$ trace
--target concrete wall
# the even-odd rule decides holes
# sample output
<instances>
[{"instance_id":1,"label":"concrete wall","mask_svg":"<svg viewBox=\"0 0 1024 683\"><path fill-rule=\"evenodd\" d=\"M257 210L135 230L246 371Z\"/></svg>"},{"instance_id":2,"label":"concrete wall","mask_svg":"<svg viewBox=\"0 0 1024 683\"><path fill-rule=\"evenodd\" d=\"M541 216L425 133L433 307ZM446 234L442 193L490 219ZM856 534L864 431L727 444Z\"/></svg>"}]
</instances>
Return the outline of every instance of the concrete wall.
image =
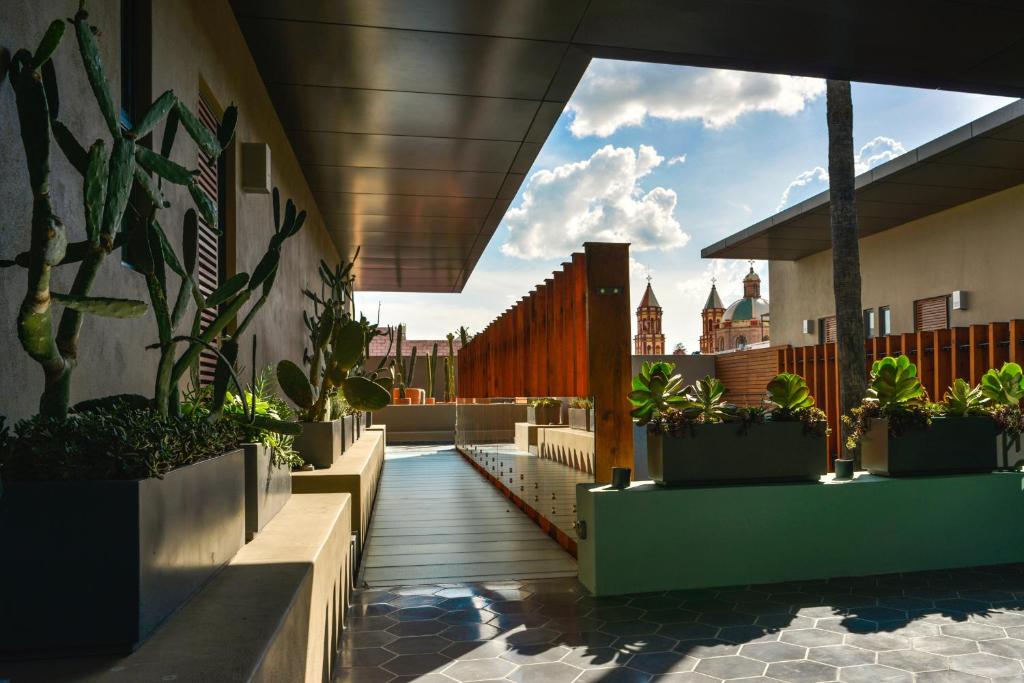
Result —
<instances>
[{"instance_id":1,"label":"concrete wall","mask_svg":"<svg viewBox=\"0 0 1024 683\"><path fill-rule=\"evenodd\" d=\"M965 289L968 293L968 310L951 311L950 325L959 326L1018 318L1024 315L1019 283L1021 228L1024 211L1024 184L860 240L863 308L891 307L893 333L913 332L913 301ZM831 250L793 262L779 261L770 262L772 344L801 346L818 343L817 334L802 334L801 320L817 319L835 314L832 285Z\"/></svg>"},{"instance_id":2,"label":"concrete wall","mask_svg":"<svg viewBox=\"0 0 1024 683\"><path fill-rule=\"evenodd\" d=\"M715 376L715 355L633 355L631 358L632 376L638 375L643 361L664 361L675 363L677 373L681 373L685 383L689 384L708 375Z\"/></svg>"},{"instance_id":3,"label":"concrete wall","mask_svg":"<svg viewBox=\"0 0 1024 683\"><path fill-rule=\"evenodd\" d=\"M337 255L227 0L177 0L173 2L153 2L153 98L169 88L194 108L201 90L212 96L221 108L233 103L240 107L236 141L268 142L272 151L272 180L286 197L310 213L303 231L285 245L275 289L250 331L259 338L258 366L286 358L301 360L304 337L300 288L315 283L317 260L335 261ZM151 311L144 318L125 321L87 317L81 333L80 364L73 381L72 401L120 392L151 394L156 354L143 348L158 339ZM0 255L7 258L28 247L31 202L13 94L6 80L0 88L0 203L5 208L0 224ZM19 389L0 393L0 413L16 419L34 412L42 384L41 370L22 351L15 335L15 319L24 291L25 274L21 269L0 270L0 372L7 386ZM232 172L240 152L237 144L227 152L230 181L228 207L229 272L253 270L273 231L271 196L241 193L238 177ZM84 74L71 29L54 57L61 97L61 118L86 146L99 136L109 140ZM79 4L72 0L6 0L0 4L0 46L11 50L35 46L50 20L71 16ZM71 241L83 239L81 179L54 147L51 192L55 210L68 227ZM115 0L90 0L91 23L100 26L102 55L115 101L120 99L119 49L120 3ZM116 253L106 260L92 293L147 300L143 279L120 265ZM173 207L162 212L161 222L173 244L180 244L181 217L192 202L180 187L166 190ZM197 165L196 147L181 131L172 158L192 169ZM60 268L53 287L58 292L68 286L76 268ZM155 130L155 140L162 134L162 125Z\"/></svg>"}]
</instances>

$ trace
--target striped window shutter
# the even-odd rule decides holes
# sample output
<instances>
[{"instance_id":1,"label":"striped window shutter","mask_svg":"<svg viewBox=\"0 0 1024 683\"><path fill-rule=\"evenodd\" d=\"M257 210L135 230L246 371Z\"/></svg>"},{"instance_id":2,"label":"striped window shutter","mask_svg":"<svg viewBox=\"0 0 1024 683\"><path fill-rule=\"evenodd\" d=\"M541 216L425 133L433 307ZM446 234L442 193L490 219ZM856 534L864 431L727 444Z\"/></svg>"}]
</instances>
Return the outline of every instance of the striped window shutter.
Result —
<instances>
[{"instance_id":1,"label":"striped window shutter","mask_svg":"<svg viewBox=\"0 0 1024 683\"><path fill-rule=\"evenodd\" d=\"M837 324L835 315L821 319L821 343L833 343L837 341Z\"/></svg>"},{"instance_id":2,"label":"striped window shutter","mask_svg":"<svg viewBox=\"0 0 1024 683\"><path fill-rule=\"evenodd\" d=\"M938 296L914 301L914 319L915 331L926 331L949 328L948 296Z\"/></svg>"},{"instance_id":3,"label":"striped window shutter","mask_svg":"<svg viewBox=\"0 0 1024 683\"><path fill-rule=\"evenodd\" d=\"M197 283L204 297L212 293L220 284L222 258L219 236L200 214L198 234L198 249L196 265ZM201 191L209 197L214 206L220 207L219 194L219 177L218 160L209 158L200 150L198 154L198 164L199 174L197 181ZM210 350L205 348L200 352L199 365L199 385L204 386L212 384L218 356ZM198 104L198 116L204 125L216 134L219 122L211 104L201 95ZM201 313L201 331L206 329L214 320L217 311L208 308Z\"/></svg>"}]
</instances>

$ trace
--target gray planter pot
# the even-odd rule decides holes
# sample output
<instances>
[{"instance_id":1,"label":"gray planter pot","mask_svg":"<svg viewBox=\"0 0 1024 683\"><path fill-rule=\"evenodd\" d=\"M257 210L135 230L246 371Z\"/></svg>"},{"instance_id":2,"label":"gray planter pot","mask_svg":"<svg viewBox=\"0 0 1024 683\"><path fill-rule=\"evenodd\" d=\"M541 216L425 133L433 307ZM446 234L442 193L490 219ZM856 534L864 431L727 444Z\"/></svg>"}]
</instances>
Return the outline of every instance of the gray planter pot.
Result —
<instances>
[{"instance_id":1,"label":"gray planter pot","mask_svg":"<svg viewBox=\"0 0 1024 683\"><path fill-rule=\"evenodd\" d=\"M733 423L696 425L692 435L669 436L647 433L648 476L660 485L687 485L803 481L817 481L826 471L827 454L825 437L806 433L802 422L768 422L750 426L746 434L739 434L739 425Z\"/></svg>"},{"instance_id":2,"label":"gray planter pot","mask_svg":"<svg viewBox=\"0 0 1024 683\"><path fill-rule=\"evenodd\" d=\"M532 424L543 425L562 425L562 408L560 405L552 406L534 406L530 405L527 410L527 421Z\"/></svg>"},{"instance_id":3,"label":"gray planter pot","mask_svg":"<svg viewBox=\"0 0 1024 683\"><path fill-rule=\"evenodd\" d=\"M887 419L873 419L862 441L861 458L863 467L873 474L896 477L922 475L991 472L997 468L997 428L994 421L984 416L934 418L930 427L907 429L897 436L889 433Z\"/></svg>"},{"instance_id":4,"label":"gray planter pot","mask_svg":"<svg viewBox=\"0 0 1024 683\"><path fill-rule=\"evenodd\" d=\"M568 410L569 426L573 429L588 431L593 431L592 414L592 409L586 408L570 408Z\"/></svg>"},{"instance_id":5,"label":"gray planter pot","mask_svg":"<svg viewBox=\"0 0 1024 683\"><path fill-rule=\"evenodd\" d=\"M344 453L352 446L356 438L355 415L347 415L340 419L342 431L342 439L341 452Z\"/></svg>"},{"instance_id":6,"label":"gray planter pot","mask_svg":"<svg viewBox=\"0 0 1024 683\"><path fill-rule=\"evenodd\" d=\"M273 463L273 449L262 444L244 444L245 476L245 518L246 542L251 541L278 513L292 495L290 469L286 466L278 466Z\"/></svg>"},{"instance_id":7,"label":"gray planter pot","mask_svg":"<svg viewBox=\"0 0 1024 683\"><path fill-rule=\"evenodd\" d=\"M334 420L323 422L302 422L302 433L295 437L293 446L305 463L310 464L317 468L331 468L342 451L342 428L340 420Z\"/></svg>"},{"instance_id":8,"label":"gray planter pot","mask_svg":"<svg viewBox=\"0 0 1024 683\"><path fill-rule=\"evenodd\" d=\"M239 450L169 472L161 479L113 481L5 482L0 504L0 532L5 560L0 565L0 654L7 657L129 652L149 637L158 626L204 585L244 545L244 454Z\"/></svg>"}]
</instances>

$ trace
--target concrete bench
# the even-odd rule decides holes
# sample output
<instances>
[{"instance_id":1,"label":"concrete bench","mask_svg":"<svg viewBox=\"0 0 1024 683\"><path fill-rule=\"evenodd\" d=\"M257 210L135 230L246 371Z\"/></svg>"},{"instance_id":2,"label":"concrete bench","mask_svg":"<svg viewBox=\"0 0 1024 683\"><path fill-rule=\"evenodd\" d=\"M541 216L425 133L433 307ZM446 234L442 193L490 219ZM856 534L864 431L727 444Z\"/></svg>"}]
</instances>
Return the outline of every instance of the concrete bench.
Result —
<instances>
[{"instance_id":1,"label":"concrete bench","mask_svg":"<svg viewBox=\"0 0 1024 683\"><path fill-rule=\"evenodd\" d=\"M226 568L209 583L136 652L112 663L103 672L76 676L73 680L144 683L151 681L322 681L331 678L349 599L351 496L341 493L294 496L252 543L244 546Z\"/></svg>"},{"instance_id":2,"label":"concrete bench","mask_svg":"<svg viewBox=\"0 0 1024 683\"><path fill-rule=\"evenodd\" d=\"M352 496L352 530L358 534L358 541L360 550L365 541L383 465L385 446L385 436L383 431L372 428L364 431L359 439L328 469L292 473L292 494L327 493L346 493Z\"/></svg>"},{"instance_id":3,"label":"concrete bench","mask_svg":"<svg viewBox=\"0 0 1024 683\"><path fill-rule=\"evenodd\" d=\"M595 458L594 432L569 428L567 429L539 429L537 433L537 450L540 457L552 460L586 473L593 474Z\"/></svg>"}]
</instances>

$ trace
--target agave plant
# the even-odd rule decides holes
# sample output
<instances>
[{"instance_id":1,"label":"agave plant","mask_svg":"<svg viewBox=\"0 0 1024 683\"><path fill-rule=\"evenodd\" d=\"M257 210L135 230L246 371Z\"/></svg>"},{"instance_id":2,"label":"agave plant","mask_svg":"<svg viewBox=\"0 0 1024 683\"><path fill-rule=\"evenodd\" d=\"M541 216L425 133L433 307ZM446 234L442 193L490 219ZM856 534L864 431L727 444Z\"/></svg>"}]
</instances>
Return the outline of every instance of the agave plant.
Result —
<instances>
[{"instance_id":1,"label":"agave plant","mask_svg":"<svg viewBox=\"0 0 1024 683\"><path fill-rule=\"evenodd\" d=\"M663 361L643 361L640 373L632 379L632 391L628 394L628 398L633 407L630 414L638 425L644 425L663 414L673 407L679 407L687 401L684 391L682 374L675 374L675 364Z\"/></svg>"},{"instance_id":2,"label":"agave plant","mask_svg":"<svg viewBox=\"0 0 1024 683\"><path fill-rule=\"evenodd\" d=\"M719 423L735 417L737 411L736 407L726 401L724 397L726 389L723 383L715 377L707 376L698 380L688 389L684 399L679 406L683 414L692 421L708 423Z\"/></svg>"},{"instance_id":3,"label":"agave plant","mask_svg":"<svg viewBox=\"0 0 1024 683\"><path fill-rule=\"evenodd\" d=\"M804 378L796 374L783 372L777 375L768 383L767 388L770 400L776 407L772 414L793 414L797 412L814 406L815 402Z\"/></svg>"},{"instance_id":4,"label":"agave plant","mask_svg":"<svg viewBox=\"0 0 1024 683\"><path fill-rule=\"evenodd\" d=\"M1012 362L1005 362L999 370L991 369L983 375L980 387L981 393L994 405L1015 407L1019 405L1024 396L1024 372L1019 364Z\"/></svg>"},{"instance_id":5,"label":"agave plant","mask_svg":"<svg viewBox=\"0 0 1024 683\"><path fill-rule=\"evenodd\" d=\"M990 400L983 392L981 386L972 386L962 378L957 378L944 394L943 399L946 409L946 414L957 417L984 414L986 405Z\"/></svg>"},{"instance_id":6,"label":"agave plant","mask_svg":"<svg viewBox=\"0 0 1024 683\"><path fill-rule=\"evenodd\" d=\"M893 409L922 407L927 401L927 394L917 375L917 368L904 354L897 358L886 357L873 363L866 402L877 404L878 409Z\"/></svg>"}]
</instances>

